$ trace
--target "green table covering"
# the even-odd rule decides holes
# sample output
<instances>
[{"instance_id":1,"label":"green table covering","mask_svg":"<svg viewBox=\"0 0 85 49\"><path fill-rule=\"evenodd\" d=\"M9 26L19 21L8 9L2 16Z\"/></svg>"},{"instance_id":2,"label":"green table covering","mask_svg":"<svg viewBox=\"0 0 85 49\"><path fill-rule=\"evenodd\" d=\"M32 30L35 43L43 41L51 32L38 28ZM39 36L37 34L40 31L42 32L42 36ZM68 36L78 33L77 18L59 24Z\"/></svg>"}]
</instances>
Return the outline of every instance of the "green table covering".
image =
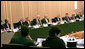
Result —
<instances>
[{"instance_id":1,"label":"green table covering","mask_svg":"<svg viewBox=\"0 0 85 49\"><path fill-rule=\"evenodd\" d=\"M73 30L73 32L82 31L84 30L84 21L81 21L77 22L70 23L58 25L54 26L57 27L61 29L61 36L63 36L67 34L72 32ZM49 32L49 31L51 27L42 27L44 28L32 29L30 31L30 33L29 33L33 40L37 40L37 38L46 38L48 36ZM20 32L16 32L13 37L12 39L15 38L19 37L20 35L21 37L21 33Z\"/></svg>"}]
</instances>

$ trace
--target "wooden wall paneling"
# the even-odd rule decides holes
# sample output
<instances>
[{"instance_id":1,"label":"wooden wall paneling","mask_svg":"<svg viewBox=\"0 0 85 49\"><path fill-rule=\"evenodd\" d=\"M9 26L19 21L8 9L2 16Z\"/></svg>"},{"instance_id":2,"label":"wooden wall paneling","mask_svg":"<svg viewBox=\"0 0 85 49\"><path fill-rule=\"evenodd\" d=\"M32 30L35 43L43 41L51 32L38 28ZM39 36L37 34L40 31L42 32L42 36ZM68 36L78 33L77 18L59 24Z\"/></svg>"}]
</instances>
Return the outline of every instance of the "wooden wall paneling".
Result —
<instances>
[{"instance_id":1,"label":"wooden wall paneling","mask_svg":"<svg viewBox=\"0 0 85 49\"><path fill-rule=\"evenodd\" d=\"M28 13L28 6L29 8L28 3L27 1L23 1L23 8L24 6L23 11L24 15L23 13L24 17L24 18L29 17L28 15L29 11Z\"/></svg>"},{"instance_id":2,"label":"wooden wall paneling","mask_svg":"<svg viewBox=\"0 0 85 49\"><path fill-rule=\"evenodd\" d=\"M31 16L31 3L30 5L31 1L29 1L28 4L28 14L30 21L32 19Z\"/></svg>"},{"instance_id":3,"label":"wooden wall paneling","mask_svg":"<svg viewBox=\"0 0 85 49\"><path fill-rule=\"evenodd\" d=\"M33 4L30 0L29 5L29 16L31 21L32 19L33 18L36 16L32 16L32 8Z\"/></svg>"},{"instance_id":4,"label":"wooden wall paneling","mask_svg":"<svg viewBox=\"0 0 85 49\"><path fill-rule=\"evenodd\" d=\"M12 16L11 13L12 15L10 5L10 1L7 2L6 0L6 6L7 18L12 27Z\"/></svg>"},{"instance_id":5,"label":"wooden wall paneling","mask_svg":"<svg viewBox=\"0 0 85 49\"><path fill-rule=\"evenodd\" d=\"M81 1L81 9L82 9L81 11L84 15L84 1Z\"/></svg>"},{"instance_id":6,"label":"wooden wall paneling","mask_svg":"<svg viewBox=\"0 0 85 49\"><path fill-rule=\"evenodd\" d=\"M63 6L64 2L60 1L60 5L61 17L63 17L63 10L65 10Z\"/></svg>"},{"instance_id":7,"label":"wooden wall paneling","mask_svg":"<svg viewBox=\"0 0 85 49\"><path fill-rule=\"evenodd\" d=\"M45 14L44 15L45 10L44 7L46 6L44 4L46 3L42 1L39 1L38 4L38 11L41 18L41 19L44 18Z\"/></svg>"},{"instance_id":8,"label":"wooden wall paneling","mask_svg":"<svg viewBox=\"0 0 85 49\"><path fill-rule=\"evenodd\" d=\"M72 3L71 8L72 14L75 14L74 7L74 2L72 1L70 2Z\"/></svg>"},{"instance_id":9,"label":"wooden wall paneling","mask_svg":"<svg viewBox=\"0 0 85 49\"><path fill-rule=\"evenodd\" d=\"M78 12L82 12L84 15L84 1L77 1L78 5ZM82 9L82 10L81 11L81 9Z\"/></svg>"},{"instance_id":10,"label":"wooden wall paneling","mask_svg":"<svg viewBox=\"0 0 85 49\"><path fill-rule=\"evenodd\" d=\"M11 6L12 18L12 22L15 23L19 21L18 17L17 19L16 7L16 1L11 1Z\"/></svg>"},{"instance_id":11,"label":"wooden wall paneling","mask_svg":"<svg viewBox=\"0 0 85 49\"><path fill-rule=\"evenodd\" d=\"M82 7L83 5L82 9L83 8L82 12L84 15L84 1L82 1Z\"/></svg>"},{"instance_id":12,"label":"wooden wall paneling","mask_svg":"<svg viewBox=\"0 0 85 49\"><path fill-rule=\"evenodd\" d=\"M62 10L62 17L65 17L65 13L69 13L70 8L69 8L68 4L69 6L69 1L65 1L67 2L63 1L62 4L62 8L61 6Z\"/></svg>"},{"instance_id":13,"label":"wooden wall paneling","mask_svg":"<svg viewBox=\"0 0 85 49\"><path fill-rule=\"evenodd\" d=\"M52 8L51 1L50 1L45 3L47 3L46 6L47 6L46 9L47 7L47 12L49 20L50 23L51 21L52 14L50 13L52 12L51 8L52 10L51 6Z\"/></svg>"},{"instance_id":14,"label":"wooden wall paneling","mask_svg":"<svg viewBox=\"0 0 85 49\"><path fill-rule=\"evenodd\" d=\"M35 1L30 1L29 4L29 17L31 21L35 18L36 18L37 14L36 16L37 12L37 2L36 1L34 2Z\"/></svg>"},{"instance_id":15,"label":"wooden wall paneling","mask_svg":"<svg viewBox=\"0 0 85 49\"><path fill-rule=\"evenodd\" d=\"M15 4L16 10L16 15L18 22L22 16L23 17L22 5L23 4L19 1L15 2L16 6Z\"/></svg>"},{"instance_id":16,"label":"wooden wall paneling","mask_svg":"<svg viewBox=\"0 0 85 49\"><path fill-rule=\"evenodd\" d=\"M61 21L62 21L62 17L61 13L62 15L61 11L61 7L60 9L61 5L61 1L56 2L59 4L57 4L59 9L58 12L59 12Z\"/></svg>"},{"instance_id":17,"label":"wooden wall paneling","mask_svg":"<svg viewBox=\"0 0 85 49\"><path fill-rule=\"evenodd\" d=\"M7 18L11 19L9 20L11 24L17 22L18 22L21 17L26 18L27 17L31 18L29 19L32 20L38 16L36 15L40 15L41 16L41 20L44 16L48 16L48 17L50 20L51 23L51 19L59 15L60 15L61 20L63 16L64 18L65 14L65 13L69 13L69 17L70 16L74 13L75 13L74 6L74 2L76 1L1 1L1 20L3 20L3 21ZM84 5L83 7L84 3L85 2L81 1L82 2L78 1L78 9L79 11L83 11L84 14Z\"/></svg>"},{"instance_id":18,"label":"wooden wall paneling","mask_svg":"<svg viewBox=\"0 0 85 49\"><path fill-rule=\"evenodd\" d=\"M75 14L74 9L75 9L74 6L74 1L70 1L70 16L72 16L72 14Z\"/></svg>"},{"instance_id":19,"label":"wooden wall paneling","mask_svg":"<svg viewBox=\"0 0 85 49\"><path fill-rule=\"evenodd\" d=\"M1 1L1 16L2 24L3 24L5 19L7 18L6 7L6 1Z\"/></svg>"},{"instance_id":20,"label":"wooden wall paneling","mask_svg":"<svg viewBox=\"0 0 85 49\"><path fill-rule=\"evenodd\" d=\"M42 11L42 8L43 6L41 1L38 1L38 16L39 14L42 19L42 13L43 15Z\"/></svg>"},{"instance_id":21,"label":"wooden wall paneling","mask_svg":"<svg viewBox=\"0 0 85 49\"><path fill-rule=\"evenodd\" d=\"M5 23L4 22L5 16L6 18L5 13L5 5L3 1L1 1L1 20L2 20L1 24Z\"/></svg>"},{"instance_id":22,"label":"wooden wall paneling","mask_svg":"<svg viewBox=\"0 0 85 49\"><path fill-rule=\"evenodd\" d=\"M22 10L22 15L23 19L25 19L24 10L24 4L26 4L22 1L21 0Z\"/></svg>"},{"instance_id":23,"label":"wooden wall paneling","mask_svg":"<svg viewBox=\"0 0 85 49\"><path fill-rule=\"evenodd\" d=\"M54 7L54 11L55 11L53 15L55 15L53 17L61 16L60 15L60 10L59 12L60 8L59 10L60 5L59 7L59 2L55 2L54 4L55 6Z\"/></svg>"},{"instance_id":24,"label":"wooden wall paneling","mask_svg":"<svg viewBox=\"0 0 85 49\"><path fill-rule=\"evenodd\" d=\"M43 1L43 18L45 15L45 1Z\"/></svg>"},{"instance_id":25,"label":"wooden wall paneling","mask_svg":"<svg viewBox=\"0 0 85 49\"><path fill-rule=\"evenodd\" d=\"M51 16L50 14L51 18L51 19L55 17L55 14L57 14L56 11L55 1L52 1L50 8L50 12Z\"/></svg>"},{"instance_id":26,"label":"wooden wall paneling","mask_svg":"<svg viewBox=\"0 0 85 49\"><path fill-rule=\"evenodd\" d=\"M27 2L27 7L26 5L27 9L28 10L25 9L26 12L27 10L27 17L29 17L29 13L30 13L29 10L29 2ZM29 19L30 19L31 18L29 18Z\"/></svg>"},{"instance_id":27,"label":"wooden wall paneling","mask_svg":"<svg viewBox=\"0 0 85 49\"><path fill-rule=\"evenodd\" d=\"M12 16L13 18L12 13L11 4L11 0L10 3L10 15L11 19L10 17L11 23L11 27L13 27L13 20Z\"/></svg>"},{"instance_id":28,"label":"wooden wall paneling","mask_svg":"<svg viewBox=\"0 0 85 49\"><path fill-rule=\"evenodd\" d=\"M72 5L71 7L72 4L71 1L68 1L68 5L67 3L68 7L67 5L68 9L68 13L70 17L72 13L71 14L72 10L71 12Z\"/></svg>"},{"instance_id":29,"label":"wooden wall paneling","mask_svg":"<svg viewBox=\"0 0 85 49\"><path fill-rule=\"evenodd\" d=\"M7 1L5 1L6 5L5 10L6 8L6 20L8 17L8 10L7 3L8 5Z\"/></svg>"},{"instance_id":30,"label":"wooden wall paneling","mask_svg":"<svg viewBox=\"0 0 85 49\"><path fill-rule=\"evenodd\" d=\"M45 9L44 15L48 17L49 19L48 15L48 13L47 10L48 12L47 5L47 1L45 1L44 11Z\"/></svg>"},{"instance_id":31,"label":"wooden wall paneling","mask_svg":"<svg viewBox=\"0 0 85 49\"><path fill-rule=\"evenodd\" d=\"M33 5L32 8L33 12L32 10L32 20L34 16L35 19L40 12L37 11L41 9L38 8L38 5L39 1L32 2Z\"/></svg>"},{"instance_id":32,"label":"wooden wall paneling","mask_svg":"<svg viewBox=\"0 0 85 49\"><path fill-rule=\"evenodd\" d=\"M7 17L6 12L6 1L2 2L4 3L4 19L8 18Z\"/></svg>"},{"instance_id":33,"label":"wooden wall paneling","mask_svg":"<svg viewBox=\"0 0 85 49\"><path fill-rule=\"evenodd\" d=\"M78 13L80 10L80 4L81 4L78 0L77 3L78 4L77 7Z\"/></svg>"}]
</instances>

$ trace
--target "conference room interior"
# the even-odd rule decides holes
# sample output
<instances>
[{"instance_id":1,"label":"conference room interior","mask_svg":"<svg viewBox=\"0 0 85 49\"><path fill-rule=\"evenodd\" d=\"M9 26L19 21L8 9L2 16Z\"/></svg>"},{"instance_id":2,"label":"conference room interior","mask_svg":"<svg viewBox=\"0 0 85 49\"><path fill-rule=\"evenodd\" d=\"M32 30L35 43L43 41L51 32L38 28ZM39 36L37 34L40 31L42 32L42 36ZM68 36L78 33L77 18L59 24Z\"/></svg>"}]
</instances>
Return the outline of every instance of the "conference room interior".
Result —
<instances>
[{"instance_id":1,"label":"conference room interior","mask_svg":"<svg viewBox=\"0 0 85 49\"><path fill-rule=\"evenodd\" d=\"M1 1L1 48L84 48L84 1Z\"/></svg>"}]
</instances>

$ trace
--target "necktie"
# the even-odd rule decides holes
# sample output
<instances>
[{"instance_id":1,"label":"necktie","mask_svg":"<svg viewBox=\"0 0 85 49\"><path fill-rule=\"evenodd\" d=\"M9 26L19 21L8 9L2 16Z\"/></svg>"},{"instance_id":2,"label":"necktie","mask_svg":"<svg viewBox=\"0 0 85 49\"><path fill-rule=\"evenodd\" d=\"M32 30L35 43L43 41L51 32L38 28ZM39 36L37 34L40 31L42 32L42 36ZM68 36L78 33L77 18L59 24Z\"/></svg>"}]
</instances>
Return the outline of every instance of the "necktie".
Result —
<instances>
[{"instance_id":1,"label":"necktie","mask_svg":"<svg viewBox=\"0 0 85 49\"><path fill-rule=\"evenodd\" d=\"M29 24L30 24L29 20L28 23Z\"/></svg>"},{"instance_id":2,"label":"necktie","mask_svg":"<svg viewBox=\"0 0 85 49\"><path fill-rule=\"evenodd\" d=\"M47 23L49 22L47 21L49 20L45 19Z\"/></svg>"},{"instance_id":3,"label":"necktie","mask_svg":"<svg viewBox=\"0 0 85 49\"><path fill-rule=\"evenodd\" d=\"M59 17L58 20L59 22Z\"/></svg>"},{"instance_id":4,"label":"necktie","mask_svg":"<svg viewBox=\"0 0 85 49\"><path fill-rule=\"evenodd\" d=\"M7 24L8 29L9 29L9 25Z\"/></svg>"},{"instance_id":5,"label":"necktie","mask_svg":"<svg viewBox=\"0 0 85 49\"><path fill-rule=\"evenodd\" d=\"M37 20L37 24L39 24L38 18Z\"/></svg>"},{"instance_id":6,"label":"necktie","mask_svg":"<svg viewBox=\"0 0 85 49\"><path fill-rule=\"evenodd\" d=\"M21 21L21 25L24 25L22 23Z\"/></svg>"}]
</instances>

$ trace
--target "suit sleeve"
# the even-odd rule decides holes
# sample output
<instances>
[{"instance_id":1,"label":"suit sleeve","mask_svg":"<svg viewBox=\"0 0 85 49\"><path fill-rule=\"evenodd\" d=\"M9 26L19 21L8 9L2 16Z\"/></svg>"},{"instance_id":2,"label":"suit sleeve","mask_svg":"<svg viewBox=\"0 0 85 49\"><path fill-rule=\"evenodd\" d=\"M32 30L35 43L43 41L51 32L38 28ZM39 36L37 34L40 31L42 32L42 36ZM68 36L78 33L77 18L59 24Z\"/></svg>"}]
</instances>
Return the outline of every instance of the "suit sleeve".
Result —
<instances>
[{"instance_id":1,"label":"suit sleeve","mask_svg":"<svg viewBox=\"0 0 85 49\"><path fill-rule=\"evenodd\" d=\"M64 41L61 39L61 46L62 48L66 48Z\"/></svg>"}]
</instances>

